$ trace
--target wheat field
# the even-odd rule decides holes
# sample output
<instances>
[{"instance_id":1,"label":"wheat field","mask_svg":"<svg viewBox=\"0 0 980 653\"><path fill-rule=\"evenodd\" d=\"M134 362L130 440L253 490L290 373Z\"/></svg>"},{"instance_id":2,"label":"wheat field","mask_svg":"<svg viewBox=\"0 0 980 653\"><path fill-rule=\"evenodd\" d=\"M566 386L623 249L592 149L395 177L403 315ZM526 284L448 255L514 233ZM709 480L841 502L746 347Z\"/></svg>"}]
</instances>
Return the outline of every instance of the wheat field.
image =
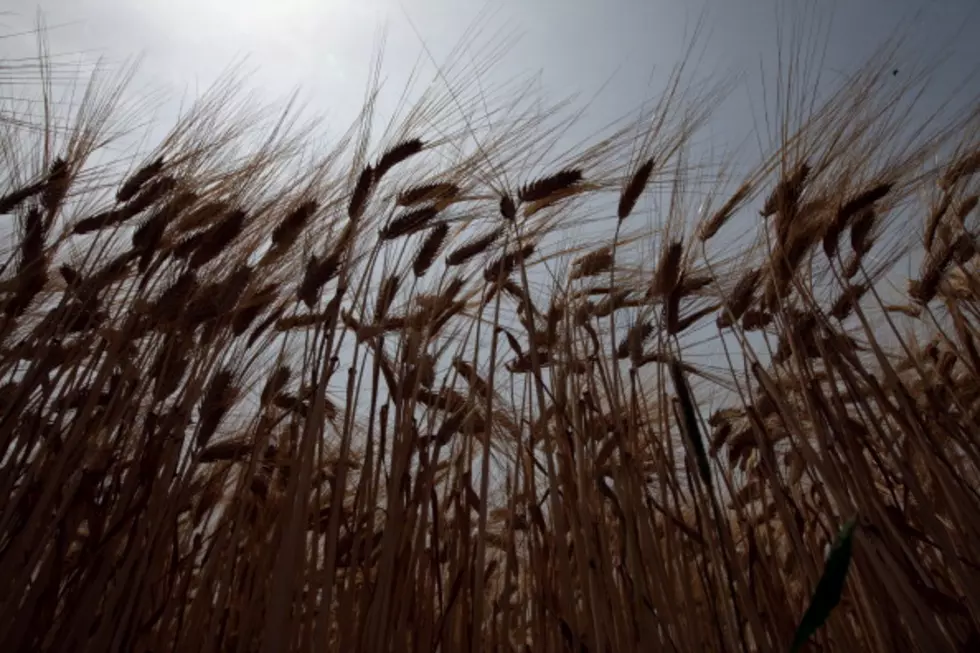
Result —
<instances>
[{"instance_id":1,"label":"wheat field","mask_svg":"<svg viewBox=\"0 0 980 653\"><path fill-rule=\"evenodd\" d=\"M71 102L54 102L52 81L66 74L42 54L34 63L0 61L0 214L7 235L0 281L0 651L429 651L526 652L731 651L980 651L980 271L976 233L980 182L980 101L952 115L913 114L931 71L894 80L891 48L886 48L819 96L786 73L775 142L748 174L704 165L689 154L730 85L693 83L681 64L653 103L571 150L557 148L576 107L533 96L531 87L486 88L465 66L446 71L391 124L377 124L373 78L359 119L329 147L312 146L307 123L253 104L231 78L201 96L156 145L122 158L112 144L129 133L146 108L124 92L132 72L97 70L76 85Z\"/></svg>"}]
</instances>

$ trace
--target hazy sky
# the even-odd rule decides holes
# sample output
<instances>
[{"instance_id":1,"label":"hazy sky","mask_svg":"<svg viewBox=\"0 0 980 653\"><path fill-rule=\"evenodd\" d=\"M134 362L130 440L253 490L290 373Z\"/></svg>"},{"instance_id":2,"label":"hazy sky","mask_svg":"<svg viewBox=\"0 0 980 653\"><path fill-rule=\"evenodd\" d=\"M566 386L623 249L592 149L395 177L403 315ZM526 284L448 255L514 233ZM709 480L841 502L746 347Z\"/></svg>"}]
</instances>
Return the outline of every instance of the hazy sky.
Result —
<instances>
[{"instance_id":1,"label":"hazy sky","mask_svg":"<svg viewBox=\"0 0 980 653\"><path fill-rule=\"evenodd\" d=\"M0 35L31 29L41 14L47 24L50 52L66 59L104 57L110 65L141 54L142 63L136 83L162 87L168 100L158 113L162 129L167 129L181 102L200 94L233 63L247 56L248 84L272 102L299 88L307 109L326 116L330 134L347 128L361 106L374 54L385 35L384 74L396 96L420 56L430 56L441 65L474 22L485 38L497 34L516 37L485 84L540 71L543 95L550 100L576 93L591 106L575 137L584 137L657 96L673 66L680 61L697 22L703 18L697 73L719 77L745 75L723 108L716 112L699 142L709 144L710 156L731 154L734 148L754 147L762 113L761 69L774 72L779 48L777 24L802 26L827 49L820 69L826 81L853 71L899 27L907 34L902 55L906 62L929 57L945 47L946 64L936 71L930 101L941 104L956 91L980 98L980 76L965 85L963 81L980 63L980 1L968 0L496 0L148 0L8 0L6 13L0 12ZM31 56L37 47L33 36L0 39L0 56ZM462 50L462 57L480 58L475 46ZM895 81L901 84L902 61Z\"/></svg>"},{"instance_id":2,"label":"hazy sky","mask_svg":"<svg viewBox=\"0 0 980 653\"><path fill-rule=\"evenodd\" d=\"M655 92L659 82L680 57L701 10L705 9L703 71L718 74L747 73L758 78L760 62L775 62L777 20L804 10L830 23L827 74L852 69L902 21L914 21L913 37L924 46L951 45L955 62L944 70L951 80L968 73L969 66L980 64L980 4L974 0L582 0L502 0L486 3L474 0L48 0L6 0L7 15L0 13L0 33L31 28L40 9L48 25L51 52L105 56L111 62L143 54L140 80L195 95L231 63L247 54L252 84L274 99L300 87L310 107L346 125L361 102L373 52L384 29L387 39L384 71L393 82L403 81L425 44L437 61L443 61L464 30L482 15L481 29L503 30L521 37L497 70L503 76L541 70L546 91L563 95L580 92L587 100L608 82L593 106L596 122L627 111ZM0 52L26 52L35 45L30 38L0 40ZM918 42L907 48L914 54Z\"/></svg>"},{"instance_id":3,"label":"hazy sky","mask_svg":"<svg viewBox=\"0 0 980 653\"><path fill-rule=\"evenodd\" d=\"M943 49L948 60L936 70L927 103L942 104L956 92L980 98L980 77L963 82L980 64L980 1L972 0L586 0L216 0L6 0L7 11L0 10L0 35L29 31L43 15L51 53L61 61L105 59L110 66L139 55L143 57L133 93L149 87L162 90L165 101L157 113L158 127L147 146L172 124L181 104L199 95L231 65L247 56L248 86L270 101L278 101L299 88L307 110L326 117L327 137L348 127L361 107L374 55L385 36L383 72L393 103L419 57L430 57L442 65L474 23L483 40L499 35L514 38L492 73L480 82L489 85L540 71L541 93L549 102L575 93L590 109L567 140L577 142L657 96L672 68L682 59L696 25L703 19L696 65L697 77L743 78L698 139L709 148L695 154L721 158L740 148L734 160L748 168L760 155L756 133L762 126L763 94L760 79L767 78L767 95L777 86L772 79L780 49L777 25L800 27L826 48L819 68L826 82L853 71L899 27L906 36L895 84L902 84L903 62L922 61ZM34 55L37 45L30 33L0 40L0 58ZM467 39L458 65L481 59L478 46ZM427 82L434 72L430 64L422 79ZM771 147L763 133L761 147Z\"/></svg>"}]
</instances>

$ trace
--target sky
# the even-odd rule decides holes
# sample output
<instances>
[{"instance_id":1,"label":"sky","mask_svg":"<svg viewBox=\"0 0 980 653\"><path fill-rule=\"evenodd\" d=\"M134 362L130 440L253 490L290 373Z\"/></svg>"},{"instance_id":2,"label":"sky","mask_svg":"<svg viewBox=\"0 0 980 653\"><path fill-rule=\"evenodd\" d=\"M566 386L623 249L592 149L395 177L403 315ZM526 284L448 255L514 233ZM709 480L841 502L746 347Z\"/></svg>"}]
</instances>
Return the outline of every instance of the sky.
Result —
<instances>
[{"instance_id":1,"label":"sky","mask_svg":"<svg viewBox=\"0 0 980 653\"><path fill-rule=\"evenodd\" d=\"M703 55L697 68L706 74L758 76L760 65L775 62L777 21L797 11L829 23L826 75L840 74L856 65L902 21L913 26L910 53L921 47L950 46L954 63L943 69L954 80L980 61L980 6L973 0L501 0L492 3L473 0L35 0L8 0L0 14L0 33L31 28L40 12L49 28L48 39L53 54L105 57L110 63L141 55L140 81L163 87L170 98L198 95L230 65L246 56L250 85L273 101L298 88L309 107L338 125L348 125L360 105L374 52L385 34L384 74L395 83L405 79L420 54L441 63L475 20L483 32L518 36L495 71L503 77L540 71L544 92L554 95L579 94L594 101L590 114L597 125L617 117L655 94L658 84L680 58L697 20L703 15ZM744 106L732 116L732 133L720 137L742 139L753 123L744 121L754 109ZM0 50L29 53L35 43L30 37L0 41Z\"/></svg>"},{"instance_id":2,"label":"sky","mask_svg":"<svg viewBox=\"0 0 980 653\"><path fill-rule=\"evenodd\" d=\"M232 64L243 63L248 88L268 103L282 103L296 90L307 115L323 116L326 141L352 124L362 104L375 53L384 44L382 114L387 102L395 103L415 64L428 64L425 81L435 74L432 64L468 64L450 58L460 55L476 62L487 53L478 46L493 39L508 46L481 84L494 85L522 75L539 74L541 96L550 101L576 95L576 107L588 104L587 112L566 137L569 144L578 142L658 96L674 66L682 60L697 25L701 27L691 79L740 80L699 137L711 158L730 156L749 168L772 143L763 132L764 103L771 103L781 38L778 26L802 25L813 42L826 46L819 72L828 83L855 71L896 30L903 29L902 55L912 61L944 52L947 58L930 80L935 103L960 92L980 97L980 75L964 83L980 64L980 3L972 0L445 0L8 0L0 15L0 35L28 31L43 17L50 52L61 62L102 60L111 69L138 56L141 65L129 93L154 93L156 131L144 141L148 145L163 135L189 100L202 95ZM38 44L30 33L0 40L0 57L33 56ZM744 147L755 148L748 156L732 154Z\"/></svg>"}]
</instances>

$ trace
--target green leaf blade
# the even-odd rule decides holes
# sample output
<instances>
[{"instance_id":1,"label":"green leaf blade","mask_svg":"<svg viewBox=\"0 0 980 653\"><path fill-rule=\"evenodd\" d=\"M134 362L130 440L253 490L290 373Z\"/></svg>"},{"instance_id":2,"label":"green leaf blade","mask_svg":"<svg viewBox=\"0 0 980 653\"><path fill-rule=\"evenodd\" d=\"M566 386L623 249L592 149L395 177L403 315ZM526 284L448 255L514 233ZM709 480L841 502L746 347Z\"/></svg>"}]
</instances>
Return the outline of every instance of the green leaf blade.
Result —
<instances>
[{"instance_id":1,"label":"green leaf blade","mask_svg":"<svg viewBox=\"0 0 980 653\"><path fill-rule=\"evenodd\" d=\"M857 523L855 518L847 522L840 531L826 561L823 573L813 594L809 605L798 626L790 649L791 653L797 653L809 639L826 621L832 611L839 603L850 565L852 550L853 534Z\"/></svg>"}]
</instances>

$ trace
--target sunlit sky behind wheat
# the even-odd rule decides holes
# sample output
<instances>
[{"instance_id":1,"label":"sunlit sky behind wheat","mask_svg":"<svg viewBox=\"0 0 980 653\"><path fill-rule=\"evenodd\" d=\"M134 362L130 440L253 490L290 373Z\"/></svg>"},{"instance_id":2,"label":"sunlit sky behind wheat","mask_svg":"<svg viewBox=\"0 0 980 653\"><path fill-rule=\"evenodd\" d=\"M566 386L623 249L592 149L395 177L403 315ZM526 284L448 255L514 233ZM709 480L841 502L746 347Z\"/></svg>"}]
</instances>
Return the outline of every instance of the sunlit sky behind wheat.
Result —
<instances>
[{"instance_id":1,"label":"sunlit sky behind wheat","mask_svg":"<svg viewBox=\"0 0 980 653\"><path fill-rule=\"evenodd\" d=\"M816 46L806 65L829 85L855 71L888 37L901 29L903 61L921 64L927 57L946 57L931 79L931 99L940 104L959 92L961 99L980 96L980 77L969 77L980 64L980 4L973 0L503 0L488 3L475 0L47 0L8 0L6 13L0 13L0 34L27 31L43 19L51 55L59 62L92 62L99 56L110 68L138 55L142 58L131 93L154 93L159 134L169 127L179 111L236 63L243 63L249 87L270 103L284 100L296 90L307 113L324 117L327 139L349 126L361 108L375 53L384 45L382 66L384 86L380 109L392 109L414 66L423 65L422 82L434 78L436 65L468 66L487 57L479 43L505 43L507 47L480 84L490 88L516 76L539 73L540 95L550 101L577 94L576 105L589 107L567 138L574 143L658 96L700 24L690 79L738 80L727 100L698 137L698 156L753 164L761 150L772 150L774 123L765 123L773 104L778 55L804 39ZM0 55L32 56L38 46L33 33L0 40ZM900 58L894 84L901 84L906 71Z\"/></svg>"},{"instance_id":2,"label":"sunlit sky behind wheat","mask_svg":"<svg viewBox=\"0 0 980 653\"><path fill-rule=\"evenodd\" d=\"M657 87L681 55L703 11L703 56L698 67L706 74L759 76L760 64L776 60L776 22L802 10L827 23L827 58L822 67L826 75L847 73L901 23L907 25L917 42L908 48L950 46L952 61L944 70L952 86L980 61L980 5L973 0L861 0L809 2L805 0L500 0L486 4L472 0L43 0L8 0L0 26L7 33L32 27L41 11L48 28L52 54L103 56L111 63L142 54L140 81L164 86L171 100L200 92L233 63L246 57L252 85L273 100L299 88L308 107L328 117L330 124L347 125L360 106L373 55L385 36L384 75L395 85L403 82L420 56L442 63L474 20L485 33L500 31L521 37L494 70L501 77L540 70L544 91L555 94L579 93L593 102L589 117L598 125L625 112L656 93ZM730 111L732 132L722 138L739 142L745 138L761 108L747 104L749 91L741 90L742 108ZM23 54L35 47L32 38L5 39L0 47Z\"/></svg>"}]
</instances>

